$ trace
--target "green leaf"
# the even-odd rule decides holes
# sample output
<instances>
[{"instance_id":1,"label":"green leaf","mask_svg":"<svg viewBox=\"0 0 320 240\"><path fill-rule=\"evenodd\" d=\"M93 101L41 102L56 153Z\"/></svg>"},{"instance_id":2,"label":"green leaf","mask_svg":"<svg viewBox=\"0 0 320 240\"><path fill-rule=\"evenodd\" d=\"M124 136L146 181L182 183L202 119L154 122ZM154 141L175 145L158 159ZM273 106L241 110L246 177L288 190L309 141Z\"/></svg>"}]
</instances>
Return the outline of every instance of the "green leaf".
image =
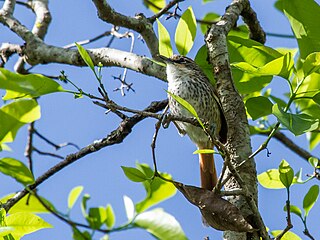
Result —
<instances>
[{"instance_id":1,"label":"green leaf","mask_svg":"<svg viewBox=\"0 0 320 240\"><path fill-rule=\"evenodd\" d=\"M280 180L286 188L289 188L292 184L294 177L294 172L289 163L284 160L282 160L280 164L278 169L279 171L279 176Z\"/></svg>"},{"instance_id":2,"label":"green leaf","mask_svg":"<svg viewBox=\"0 0 320 240\"><path fill-rule=\"evenodd\" d=\"M143 2L145 6L149 9L154 13L160 12L158 11L166 6L166 0L150 0L146 1L144 0Z\"/></svg>"},{"instance_id":3,"label":"green leaf","mask_svg":"<svg viewBox=\"0 0 320 240\"><path fill-rule=\"evenodd\" d=\"M260 67L253 66L252 64L245 62L233 63L232 66L233 66L244 72L249 73L260 76L267 76L274 75L283 77L285 79L289 80L290 77L292 73L294 64L293 59L290 52L285 55L275 59L265 64L264 66Z\"/></svg>"},{"instance_id":4,"label":"green leaf","mask_svg":"<svg viewBox=\"0 0 320 240\"><path fill-rule=\"evenodd\" d=\"M6 218L6 223L8 227L10 227L14 228L14 232L11 232L12 236L16 239L20 239L21 237L25 235L39 230L45 228L52 228L53 226L46 222L41 218L31 213L25 212L21 212L17 213L11 214Z\"/></svg>"},{"instance_id":5,"label":"green leaf","mask_svg":"<svg viewBox=\"0 0 320 240\"><path fill-rule=\"evenodd\" d=\"M309 146L310 150L314 149L320 142L320 133L314 132L310 132L312 133L307 133L307 135L309 142Z\"/></svg>"},{"instance_id":6,"label":"green leaf","mask_svg":"<svg viewBox=\"0 0 320 240\"><path fill-rule=\"evenodd\" d=\"M301 238L294 233L289 231L288 232L287 231L281 239L282 240L302 240ZM271 234L275 237L279 235L283 230L273 230L275 231L271 231Z\"/></svg>"},{"instance_id":7,"label":"green leaf","mask_svg":"<svg viewBox=\"0 0 320 240\"><path fill-rule=\"evenodd\" d=\"M109 229L113 227L115 223L115 215L112 207L109 203L106 208L106 212L107 216L105 223L106 225Z\"/></svg>"},{"instance_id":8,"label":"green leaf","mask_svg":"<svg viewBox=\"0 0 320 240\"><path fill-rule=\"evenodd\" d=\"M92 240L92 238L91 234L87 231L85 231L81 232L78 228L76 229L77 228L72 228L73 234L72 239L75 240Z\"/></svg>"},{"instance_id":9,"label":"green leaf","mask_svg":"<svg viewBox=\"0 0 320 240\"><path fill-rule=\"evenodd\" d=\"M257 176L259 183L264 187L270 189L280 189L285 188L285 187L280 180L279 172L278 169L271 169L264 172L262 173Z\"/></svg>"},{"instance_id":10,"label":"green leaf","mask_svg":"<svg viewBox=\"0 0 320 240\"><path fill-rule=\"evenodd\" d=\"M181 55L185 55L189 52L193 45L196 34L196 30L197 26L196 23L196 19L193 12L191 5L182 15L178 23L175 34L175 43L178 51Z\"/></svg>"},{"instance_id":11,"label":"green leaf","mask_svg":"<svg viewBox=\"0 0 320 240\"><path fill-rule=\"evenodd\" d=\"M28 194L20 200L11 208L10 209L8 213L11 214L19 212L41 213L49 213L49 212L35 196ZM0 201L1 203L5 203L16 195L15 193L12 193L1 198ZM49 201L42 197L40 197L45 204L48 206L52 209L55 210L54 206Z\"/></svg>"},{"instance_id":12,"label":"green leaf","mask_svg":"<svg viewBox=\"0 0 320 240\"><path fill-rule=\"evenodd\" d=\"M131 180L131 181L138 182L142 182L148 180L148 179L145 175L144 173L137 169L136 168L128 167L121 166L121 167L125 174L127 178Z\"/></svg>"},{"instance_id":13,"label":"green leaf","mask_svg":"<svg viewBox=\"0 0 320 240\"><path fill-rule=\"evenodd\" d=\"M87 210L87 201L91 198L89 194L84 194L83 198L82 196L81 207L82 215L86 218L88 217Z\"/></svg>"},{"instance_id":14,"label":"green leaf","mask_svg":"<svg viewBox=\"0 0 320 240\"><path fill-rule=\"evenodd\" d=\"M319 119L315 119L315 118L309 115L305 114L296 114L286 113L276 104L274 104L272 110L273 114L277 117L278 121L289 130L297 136L298 135L318 129L319 125Z\"/></svg>"},{"instance_id":15,"label":"green leaf","mask_svg":"<svg viewBox=\"0 0 320 240\"><path fill-rule=\"evenodd\" d=\"M290 212L293 213L301 218L302 218L302 212L300 208L294 205L290 205ZM287 211L287 207L285 205L284 207L284 211Z\"/></svg>"},{"instance_id":16,"label":"green leaf","mask_svg":"<svg viewBox=\"0 0 320 240\"><path fill-rule=\"evenodd\" d=\"M173 185L172 183L163 180L157 177L152 180L143 182L144 187L146 191L146 195L145 199L140 202L136 204L136 210L139 214L140 213L149 208L171 197L176 193L176 189ZM137 168L138 168L150 179L153 175L153 170L146 164L137 164ZM164 173L160 173L162 177L166 178L167 179L172 179L171 175Z\"/></svg>"},{"instance_id":17,"label":"green leaf","mask_svg":"<svg viewBox=\"0 0 320 240\"><path fill-rule=\"evenodd\" d=\"M3 158L1 159L0 160L0 172L1 172L6 175L10 176L16 180L17 182L21 183L26 186L26 185L31 184L34 182L34 178L32 174L28 168L21 162L18 160L11 158Z\"/></svg>"},{"instance_id":18,"label":"green leaf","mask_svg":"<svg viewBox=\"0 0 320 240\"><path fill-rule=\"evenodd\" d=\"M199 149L195 151L194 150L193 154L211 154L216 153L216 151L212 149Z\"/></svg>"},{"instance_id":19,"label":"green leaf","mask_svg":"<svg viewBox=\"0 0 320 240\"><path fill-rule=\"evenodd\" d=\"M300 55L302 59L306 59L309 54L313 52L319 51L320 47L320 25L318 21L315 21L315 16L320 16L320 7L315 0L303 0L305 1L297 0L282 0L280 2L282 10L285 14L289 21L291 25L292 30L298 42Z\"/></svg>"},{"instance_id":20,"label":"green leaf","mask_svg":"<svg viewBox=\"0 0 320 240\"><path fill-rule=\"evenodd\" d=\"M126 212L126 214L128 221L130 221L134 218L135 214L135 207L133 201L127 196L123 196L124 203Z\"/></svg>"},{"instance_id":21,"label":"green leaf","mask_svg":"<svg viewBox=\"0 0 320 240\"><path fill-rule=\"evenodd\" d=\"M319 92L315 94L312 98L313 101L319 105L320 105L320 92Z\"/></svg>"},{"instance_id":22,"label":"green leaf","mask_svg":"<svg viewBox=\"0 0 320 240\"><path fill-rule=\"evenodd\" d=\"M12 227L0 227L0 237L3 237L9 234L14 231L14 228ZM5 239L4 237L3 239Z\"/></svg>"},{"instance_id":23,"label":"green leaf","mask_svg":"<svg viewBox=\"0 0 320 240\"><path fill-rule=\"evenodd\" d=\"M27 123L29 123L39 119L40 117L40 107L35 100L28 100L22 99L13 102L9 104L5 105L0 108L0 120L1 124L0 133L0 143L8 142L12 142L16 135L18 130Z\"/></svg>"},{"instance_id":24,"label":"green leaf","mask_svg":"<svg viewBox=\"0 0 320 240\"><path fill-rule=\"evenodd\" d=\"M70 211L73 207L75 203L79 197L83 190L83 186L76 186L78 187L74 187L70 192L68 198L68 208Z\"/></svg>"},{"instance_id":25,"label":"green leaf","mask_svg":"<svg viewBox=\"0 0 320 240\"><path fill-rule=\"evenodd\" d=\"M85 48L77 43L74 44L77 46L78 51L80 54L82 58L87 65L93 72L94 70L94 65L92 60L89 54Z\"/></svg>"},{"instance_id":26,"label":"green leaf","mask_svg":"<svg viewBox=\"0 0 320 240\"><path fill-rule=\"evenodd\" d=\"M273 104L271 102L267 97L259 96L258 97L254 97L247 99L247 101L245 103L247 110L253 120L255 120L261 117L266 116L272 113L272 108Z\"/></svg>"},{"instance_id":27,"label":"green leaf","mask_svg":"<svg viewBox=\"0 0 320 240\"><path fill-rule=\"evenodd\" d=\"M237 36L228 36L228 50L230 58L230 63L245 62L249 63L255 67L262 67L271 61L275 59L284 56L276 50L265 46L259 43L249 39L245 39ZM242 94L246 94L254 92L259 91L272 81L272 76L256 76L252 74L244 72L236 68L232 68L232 74L237 88Z\"/></svg>"},{"instance_id":28,"label":"green leaf","mask_svg":"<svg viewBox=\"0 0 320 240\"><path fill-rule=\"evenodd\" d=\"M210 12L206 14L202 19L203 21L208 22L214 22L219 20L220 19L220 15L216 13ZM204 23L200 23L200 28L203 34L205 34L210 26L210 24Z\"/></svg>"},{"instance_id":29,"label":"green leaf","mask_svg":"<svg viewBox=\"0 0 320 240\"><path fill-rule=\"evenodd\" d=\"M206 45L203 45L198 51L194 60L197 64L203 71L209 79L212 84L214 85L215 83L213 72L213 70L212 66L208 63L207 59L208 53L207 54L207 49Z\"/></svg>"},{"instance_id":30,"label":"green leaf","mask_svg":"<svg viewBox=\"0 0 320 240\"><path fill-rule=\"evenodd\" d=\"M2 98L5 100L21 98L33 98L41 96L47 94L55 92L61 92L65 91L58 83L51 79L42 75L38 74L31 74L25 75L19 74L12 72L3 68L0 68L0 89L6 89L6 95Z\"/></svg>"},{"instance_id":31,"label":"green leaf","mask_svg":"<svg viewBox=\"0 0 320 240\"><path fill-rule=\"evenodd\" d=\"M319 195L319 186L317 185L313 185L309 190L307 194L305 196L303 202L303 207L305 211L305 217L307 217L309 213L309 212L312 208L317 200Z\"/></svg>"},{"instance_id":32,"label":"green leaf","mask_svg":"<svg viewBox=\"0 0 320 240\"><path fill-rule=\"evenodd\" d=\"M319 159L318 159L314 157L310 157L308 160L309 163L312 167L317 168L318 168L319 163Z\"/></svg>"},{"instance_id":33,"label":"green leaf","mask_svg":"<svg viewBox=\"0 0 320 240\"><path fill-rule=\"evenodd\" d=\"M89 209L89 213L86 219L87 220L89 224L92 229L99 229L107 219L107 213L105 208L103 207L94 207Z\"/></svg>"},{"instance_id":34,"label":"green leaf","mask_svg":"<svg viewBox=\"0 0 320 240\"><path fill-rule=\"evenodd\" d=\"M186 240L187 238L184 233L180 225L176 219L171 215L165 212L162 209L158 208L150 211L145 212L138 215L135 220L135 225L146 230L158 239L165 240L173 240L171 239L180 240Z\"/></svg>"},{"instance_id":35,"label":"green leaf","mask_svg":"<svg viewBox=\"0 0 320 240\"><path fill-rule=\"evenodd\" d=\"M169 91L166 92L176 101L181 105L194 117L195 117L203 129L205 129L204 125L198 115L196 111L193 107L192 105L182 98L169 92Z\"/></svg>"},{"instance_id":36,"label":"green leaf","mask_svg":"<svg viewBox=\"0 0 320 240\"><path fill-rule=\"evenodd\" d=\"M167 30L161 23L157 18L158 29L159 45L159 53L164 56L169 57L171 57L173 54L170 38L170 36Z\"/></svg>"},{"instance_id":37,"label":"green leaf","mask_svg":"<svg viewBox=\"0 0 320 240\"><path fill-rule=\"evenodd\" d=\"M239 37L245 39L249 39L249 31L247 26L245 25L239 25L239 26L232 28L230 32L229 31L228 36L234 36Z\"/></svg>"},{"instance_id":38,"label":"green leaf","mask_svg":"<svg viewBox=\"0 0 320 240\"><path fill-rule=\"evenodd\" d=\"M309 75L319 70L320 68L320 52L316 52L309 54L303 64L302 67L304 75L304 78Z\"/></svg>"}]
</instances>

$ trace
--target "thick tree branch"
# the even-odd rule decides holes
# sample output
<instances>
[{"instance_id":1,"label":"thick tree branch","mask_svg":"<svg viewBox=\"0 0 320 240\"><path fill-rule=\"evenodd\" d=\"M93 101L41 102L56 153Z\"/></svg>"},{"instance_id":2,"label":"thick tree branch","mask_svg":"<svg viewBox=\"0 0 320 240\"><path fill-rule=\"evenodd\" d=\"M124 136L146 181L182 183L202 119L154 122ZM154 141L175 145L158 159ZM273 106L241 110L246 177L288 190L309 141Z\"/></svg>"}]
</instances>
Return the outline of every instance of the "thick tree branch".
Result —
<instances>
[{"instance_id":1,"label":"thick tree branch","mask_svg":"<svg viewBox=\"0 0 320 240\"><path fill-rule=\"evenodd\" d=\"M12 198L8 200L5 204L2 204L2 206L8 213L8 210L27 194L28 194L30 190L34 190L36 188L45 181L64 168L87 155L97 151L108 146L121 143L131 132L133 127L138 123L146 117L137 114L133 116L122 121L117 129L111 132L107 137L100 140L95 141L91 144L81 149L77 152L69 155L63 160L36 179L34 183L28 186L23 190L18 193ZM167 105L167 100L158 102L154 102L143 111L149 112L157 112L163 110Z\"/></svg>"},{"instance_id":2,"label":"thick tree branch","mask_svg":"<svg viewBox=\"0 0 320 240\"><path fill-rule=\"evenodd\" d=\"M105 0L92 0L97 9L99 18L103 20L116 26L120 26L128 28L133 30L141 34L147 45L150 52L153 57L157 57L159 52L158 43L158 39L155 34L153 28L152 22L142 14L137 14L134 18L123 15L117 12L113 9L111 7Z\"/></svg>"},{"instance_id":3,"label":"thick tree branch","mask_svg":"<svg viewBox=\"0 0 320 240\"><path fill-rule=\"evenodd\" d=\"M250 7L248 0L234 0L231 5L227 8L225 13L217 23L212 25L206 36L206 44L208 49L209 59L213 66L215 77L217 80L217 86L220 97L228 125L228 141L226 145L227 150L230 154L230 160L233 165L236 166L249 157L251 152L251 148L249 128L244 105L241 97L235 88L233 81L228 54L226 36L235 24L245 8L247 12ZM252 204L251 200L248 202L246 198L242 196L238 196L230 200L242 211L245 216L253 215L257 226L260 230L260 236L253 236L257 240L261 236L264 239L269 239L265 226L260 215L256 207L250 207L247 203ZM238 171L241 178L251 194L256 206L257 204L257 184L255 164L252 158L251 161L247 161ZM224 234L225 239L247 239L246 234L240 233L236 233L227 231ZM232 178L225 186L226 190L234 189L238 185L236 179Z\"/></svg>"}]
</instances>

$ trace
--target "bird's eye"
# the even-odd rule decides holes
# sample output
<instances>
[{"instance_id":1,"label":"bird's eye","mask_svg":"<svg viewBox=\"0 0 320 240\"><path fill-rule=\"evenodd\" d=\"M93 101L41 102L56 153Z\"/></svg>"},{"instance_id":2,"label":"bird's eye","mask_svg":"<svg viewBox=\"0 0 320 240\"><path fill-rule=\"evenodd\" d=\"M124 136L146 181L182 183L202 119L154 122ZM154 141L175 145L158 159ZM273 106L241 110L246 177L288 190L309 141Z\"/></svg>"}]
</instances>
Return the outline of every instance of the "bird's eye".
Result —
<instances>
[{"instance_id":1,"label":"bird's eye","mask_svg":"<svg viewBox=\"0 0 320 240\"><path fill-rule=\"evenodd\" d=\"M177 58L175 62L178 63L182 64L183 62L183 64L187 62L186 61L184 58L178 58L178 60Z\"/></svg>"}]
</instances>

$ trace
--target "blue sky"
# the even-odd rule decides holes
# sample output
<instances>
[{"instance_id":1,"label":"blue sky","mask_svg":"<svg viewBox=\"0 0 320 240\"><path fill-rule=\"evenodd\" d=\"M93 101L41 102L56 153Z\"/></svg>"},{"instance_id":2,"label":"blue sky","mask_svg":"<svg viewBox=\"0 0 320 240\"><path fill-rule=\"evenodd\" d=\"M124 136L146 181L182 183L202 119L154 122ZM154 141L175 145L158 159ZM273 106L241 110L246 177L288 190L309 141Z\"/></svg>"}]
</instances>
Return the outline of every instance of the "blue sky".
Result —
<instances>
[{"instance_id":1,"label":"blue sky","mask_svg":"<svg viewBox=\"0 0 320 240\"><path fill-rule=\"evenodd\" d=\"M80 185L84 186L84 192L91 195L89 206L104 206L109 203L113 206L116 216L116 226L126 221L122 195L127 195L135 202L142 200L145 194L141 184L129 181L124 175L120 166L134 166L136 162L152 164L150 143L154 132L155 119L148 119L138 124L122 144L109 147L83 158L55 175L40 186L38 193L51 201L61 212L66 211L68 193L74 187ZM104 137L118 126L120 120L111 114L105 115L103 109L96 107L88 98L76 99L70 94L59 93L42 97L39 101L42 108L42 118L35 126L41 133L56 143L72 142L82 147ZM112 28L97 18L94 6L91 1L82 1L71 0L62 2L53 0L49 4L53 19L45 39L46 43L59 46L94 37ZM159 170L170 173L176 180L193 185L199 185L199 173L197 156L192 154L195 149L194 144L186 137L180 138L174 126L170 126L168 130L161 129L156 150ZM103 72L105 86L110 93L109 97L119 104L133 108L142 109L154 100L166 99L166 83L154 78L128 71L127 82L132 82L136 93L130 92L124 97L113 91L120 84L111 77L121 74L123 70L118 68L105 68ZM158 205L177 218L189 239L203 239L206 235L212 239L221 239L221 232L203 226L198 209L188 203L178 192L174 197ZM273 230L285 228L285 212L282 211L286 198L285 190L268 190L259 186L259 207L266 225ZM272 153L269 158L264 151L256 157L258 174L270 168L277 168L282 159L286 159L297 172L302 167L305 173L311 173L312 169L305 161L288 150L276 140L272 140L268 148ZM36 66L32 71L57 76L63 69L70 79L87 92L97 94L97 83L89 69L55 64ZM252 5L257 14L262 26L266 32L287 34L291 34L289 23L284 16L273 7L274 1L252 1ZM56 228L42 230L23 239L71 239L70 227L50 215L41 215ZM143 12L149 17L152 13L143 6L140 0L110 0L110 4L115 10L132 16L136 13ZM209 10L222 14L226 6L226 1L218 0L202 6L201 1L186 1L179 5L183 11L192 3L195 14L199 19ZM1 152L0 157L9 156L25 161L23 154L26 142L27 131L25 126L18 134L15 142L10 145L13 153ZM111 239L154 239L147 232L138 229L111 234ZM39 176L50 167L56 164L59 160L35 154L35 175ZM22 189L20 185L4 175L0 175L1 187L0 196ZM30 11L17 5L15 16L28 27L33 26L34 16ZM292 203L301 207L303 197L312 184L292 187ZM267 37L267 46L292 48L297 47L295 40ZM318 204L310 214L309 229L315 238L319 238L318 224L316 219L319 208ZM1 42L23 43L23 42L1 24L0 28ZM136 41L134 53L149 56L146 46L135 33ZM130 39L114 40L112 47L128 51L130 47ZM271 84L275 93L280 95L287 86L283 80L278 79ZM203 43L203 37L199 30L195 44L188 56L194 57L198 49ZM294 232L304 239L302 225L297 217L293 215ZM173 38L177 20L171 19L166 22L163 17L161 20L170 32ZM108 43L108 37L84 47L89 48L103 47ZM72 212L72 217L78 221L82 220L79 202ZM38 139L34 142L38 148L45 151L55 151ZM252 137L252 145L254 150L264 141L264 137ZM305 135L294 139L303 147L308 148ZM76 151L71 146L58 151L61 156ZM6 67L12 69L16 58L12 58ZM217 164L220 170L222 161L218 157ZM292 136L288 131L287 136ZM72 87L67 85L67 89Z\"/></svg>"}]
</instances>

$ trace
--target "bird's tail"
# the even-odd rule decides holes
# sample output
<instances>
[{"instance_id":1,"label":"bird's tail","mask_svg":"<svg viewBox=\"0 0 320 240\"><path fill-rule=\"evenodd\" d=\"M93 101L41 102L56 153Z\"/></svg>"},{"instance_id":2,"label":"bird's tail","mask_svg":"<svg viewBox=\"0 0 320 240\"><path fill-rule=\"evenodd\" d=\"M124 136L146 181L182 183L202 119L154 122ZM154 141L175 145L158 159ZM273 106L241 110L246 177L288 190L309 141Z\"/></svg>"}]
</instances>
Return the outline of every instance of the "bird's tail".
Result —
<instances>
[{"instance_id":1,"label":"bird's tail","mask_svg":"<svg viewBox=\"0 0 320 240\"><path fill-rule=\"evenodd\" d=\"M201 187L203 188L211 191L216 185L218 181L217 174L214 161L214 157L213 154L205 153L200 153L199 156L200 169L201 183Z\"/></svg>"}]
</instances>

